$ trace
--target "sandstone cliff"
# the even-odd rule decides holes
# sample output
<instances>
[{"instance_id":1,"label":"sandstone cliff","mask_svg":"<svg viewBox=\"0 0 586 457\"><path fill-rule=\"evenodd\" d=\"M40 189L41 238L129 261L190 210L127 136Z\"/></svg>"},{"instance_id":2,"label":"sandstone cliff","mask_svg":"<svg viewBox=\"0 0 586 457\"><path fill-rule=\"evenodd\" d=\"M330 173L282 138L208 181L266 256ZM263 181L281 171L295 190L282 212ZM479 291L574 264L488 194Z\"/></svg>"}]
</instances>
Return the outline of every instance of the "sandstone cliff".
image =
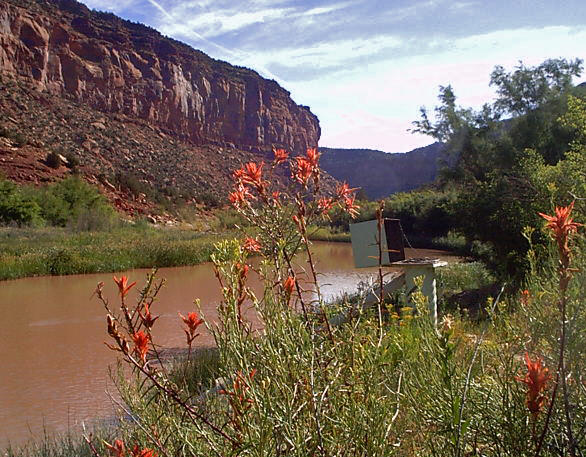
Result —
<instances>
[{"instance_id":1,"label":"sandstone cliff","mask_svg":"<svg viewBox=\"0 0 586 457\"><path fill-rule=\"evenodd\" d=\"M0 70L5 74L32 78L39 89L58 96L70 96L75 100L109 113L119 113L140 118L199 144L230 143L242 148L263 150L276 144L297 152L317 145L320 133L318 121L308 108L296 105L287 92L275 82L264 79L255 72L219 61L176 41L164 37L151 28L125 21L111 14L94 12L73 0L0 0Z\"/></svg>"},{"instance_id":2,"label":"sandstone cliff","mask_svg":"<svg viewBox=\"0 0 586 457\"><path fill-rule=\"evenodd\" d=\"M296 154L316 145L321 135L318 120L307 107L297 105L276 82L262 78L256 72L213 59L148 27L123 20L111 14L92 11L74 0L0 0L0 174L19 182L38 183L58 179L72 172L80 173L92 182L99 183L122 210L133 213L153 212L152 200L165 207L167 201L180 198L189 201L224 201L230 187L232 171L247 161L266 160L273 146L286 148ZM45 159L51 151L74 160L76 167L51 169Z\"/></svg>"}]
</instances>

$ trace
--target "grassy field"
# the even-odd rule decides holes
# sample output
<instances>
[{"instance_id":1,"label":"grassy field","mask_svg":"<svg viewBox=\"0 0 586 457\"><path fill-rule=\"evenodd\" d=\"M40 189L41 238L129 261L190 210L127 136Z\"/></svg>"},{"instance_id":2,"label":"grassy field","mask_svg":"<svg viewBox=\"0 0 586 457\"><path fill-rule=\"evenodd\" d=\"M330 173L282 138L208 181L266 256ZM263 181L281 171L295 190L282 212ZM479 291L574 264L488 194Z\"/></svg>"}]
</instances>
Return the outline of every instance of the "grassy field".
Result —
<instances>
[{"instance_id":1,"label":"grassy field","mask_svg":"<svg viewBox=\"0 0 586 457\"><path fill-rule=\"evenodd\" d=\"M157 229L146 225L139 224L135 226L118 227L108 232L76 232L63 228L0 228L0 280L43 275L60 275L118 271L136 268L164 267L190 265L208 261L215 242L233 235L231 232L214 233L172 228Z\"/></svg>"}]
</instances>

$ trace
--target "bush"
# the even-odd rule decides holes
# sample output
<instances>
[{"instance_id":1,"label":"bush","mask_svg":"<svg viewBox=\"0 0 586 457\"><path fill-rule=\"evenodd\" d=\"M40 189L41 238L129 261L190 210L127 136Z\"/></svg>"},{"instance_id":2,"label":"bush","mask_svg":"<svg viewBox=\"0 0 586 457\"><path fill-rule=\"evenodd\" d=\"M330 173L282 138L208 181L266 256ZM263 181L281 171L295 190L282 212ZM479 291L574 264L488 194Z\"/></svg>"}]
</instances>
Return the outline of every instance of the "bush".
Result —
<instances>
[{"instance_id":1,"label":"bush","mask_svg":"<svg viewBox=\"0 0 586 457\"><path fill-rule=\"evenodd\" d=\"M102 219L108 223L104 227L110 228L115 212L104 197L93 187L78 177L70 177L44 188L35 195L44 218L52 225L65 226L69 223L73 225L77 224L91 228L91 221L96 222Z\"/></svg>"},{"instance_id":2,"label":"bush","mask_svg":"<svg viewBox=\"0 0 586 457\"><path fill-rule=\"evenodd\" d=\"M62 165L62 161L59 153L55 152L56 151L51 151L47 156L45 160L46 163L50 168L57 169Z\"/></svg>"},{"instance_id":3,"label":"bush","mask_svg":"<svg viewBox=\"0 0 586 457\"><path fill-rule=\"evenodd\" d=\"M67 161L67 167L73 170L74 170L79 166L80 162L78 156L76 155L72 152L65 153L65 157Z\"/></svg>"},{"instance_id":4,"label":"bush","mask_svg":"<svg viewBox=\"0 0 586 457\"><path fill-rule=\"evenodd\" d=\"M197 200L205 205L206 208L217 208L221 206L222 202L218 196L210 192L203 192L198 195Z\"/></svg>"},{"instance_id":5,"label":"bush","mask_svg":"<svg viewBox=\"0 0 586 457\"><path fill-rule=\"evenodd\" d=\"M16 147L21 147L27 145L28 141L25 135L21 133L6 127L0 127L0 136L7 138L13 141Z\"/></svg>"},{"instance_id":6,"label":"bush","mask_svg":"<svg viewBox=\"0 0 586 457\"><path fill-rule=\"evenodd\" d=\"M44 222L41 213L41 209L37 202L22 193L21 189L9 181L0 179L0 222L4 224L9 224L13 223L19 225L40 225Z\"/></svg>"}]
</instances>

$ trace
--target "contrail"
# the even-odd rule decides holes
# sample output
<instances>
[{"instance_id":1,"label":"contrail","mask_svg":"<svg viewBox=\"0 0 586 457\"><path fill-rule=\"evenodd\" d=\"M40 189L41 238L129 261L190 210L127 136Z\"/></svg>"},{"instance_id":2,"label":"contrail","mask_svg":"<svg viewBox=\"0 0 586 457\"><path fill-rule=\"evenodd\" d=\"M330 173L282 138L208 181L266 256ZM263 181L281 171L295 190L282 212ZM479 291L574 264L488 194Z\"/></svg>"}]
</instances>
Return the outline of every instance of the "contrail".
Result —
<instances>
[{"instance_id":1,"label":"contrail","mask_svg":"<svg viewBox=\"0 0 586 457\"><path fill-rule=\"evenodd\" d=\"M231 50L206 38L195 30L190 31L200 40L208 44L217 48L223 52L242 60L251 60L248 53L238 50ZM155 7L169 20L174 21L173 16L160 4L154 0L146 0ZM275 75L263 66L257 65L257 68L271 78L283 85L285 84L285 81Z\"/></svg>"},{"instance_id":2,"label":"contrail","mask_svg":"<svg viewBox=\"0 0 586 457\"><path fill-rule=\"evenodd\" d=\"M154 0L146 0L154 6L166 16L167 18L172 20L173 18L161 5Z\"/></svg>"}]
</instances>

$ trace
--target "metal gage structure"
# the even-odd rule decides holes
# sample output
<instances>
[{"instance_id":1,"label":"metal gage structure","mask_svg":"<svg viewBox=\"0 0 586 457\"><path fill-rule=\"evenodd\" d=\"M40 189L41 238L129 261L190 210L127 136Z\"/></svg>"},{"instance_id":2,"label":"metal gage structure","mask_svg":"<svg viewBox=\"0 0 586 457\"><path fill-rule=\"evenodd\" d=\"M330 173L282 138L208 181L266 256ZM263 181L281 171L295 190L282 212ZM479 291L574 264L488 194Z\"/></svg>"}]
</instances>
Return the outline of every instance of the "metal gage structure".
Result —
<instances>
[{"instance_id":1,"label":"metal gage structure","mask_svg":"<svg viewBox=\"0 0 586 457\"><path fill-rule=\"evenodd\" d=\"M447 265L447 262L432 258L417 258L405 259L402 228L398 219L384 219L384 223L380 241L382 250L381 266L399 267L402 271L385 284L383 288L383 295L386 296L406 285L409 295L417 288L415 278L422 277L423 281L421 291L428 301L430 316L434 324L437 325L437 298L435 269ZM355 268L375 267L379 265L378 220L372 220L350 225L350 230ZM376 290L372 290L366 298L363 307L371 307L380 300Z\"/></svg>"}]
</instances>

